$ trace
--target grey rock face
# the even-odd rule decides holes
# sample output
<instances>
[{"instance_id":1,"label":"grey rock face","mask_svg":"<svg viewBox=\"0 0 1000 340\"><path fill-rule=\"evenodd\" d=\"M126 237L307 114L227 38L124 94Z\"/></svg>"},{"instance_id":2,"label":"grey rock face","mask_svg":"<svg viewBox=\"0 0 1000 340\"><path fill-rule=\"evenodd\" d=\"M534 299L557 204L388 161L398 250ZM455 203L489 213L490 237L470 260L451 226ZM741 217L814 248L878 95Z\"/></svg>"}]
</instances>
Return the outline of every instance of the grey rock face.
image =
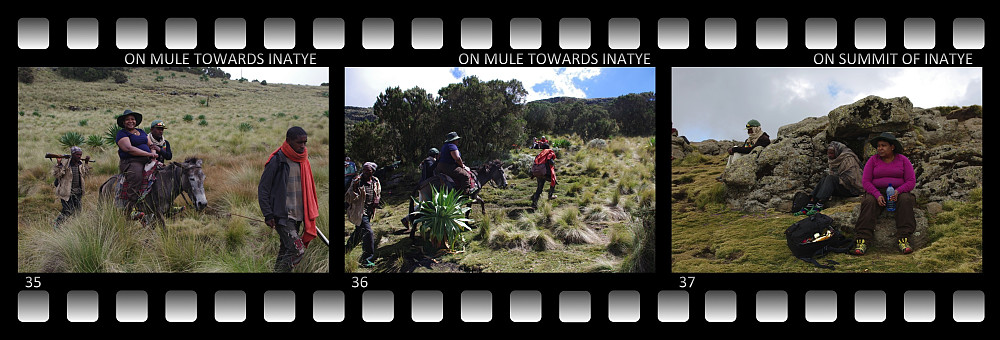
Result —
<instances>
[{"instance_id":1,"label":"grey rock face","mask_svg":"<svg viewBox=\"0 0 1000 340\"><path fill-rule=\"evenodd\" d=\"M892 132L903 146L903 153L913 164L918 186L912 191L922 203L964 199L970 190L982 186L982 108L978 106L932 109L914 108L906 97L886 99L870 96L832 110L826 116L806 118L799 122L780 127L770 146L754 148L750 154L735 161L724 172L722 178L727 188L726 199L729 206L734 209L755 212L786 207L798 190L809 194L828 171L826 148L830 141L838 141L847 145L858 155L862 168L875 151L867 141L883 132ZM708 141L693 144L703 154L725 153L722 143Z\"/></svg>"}]
</instances>

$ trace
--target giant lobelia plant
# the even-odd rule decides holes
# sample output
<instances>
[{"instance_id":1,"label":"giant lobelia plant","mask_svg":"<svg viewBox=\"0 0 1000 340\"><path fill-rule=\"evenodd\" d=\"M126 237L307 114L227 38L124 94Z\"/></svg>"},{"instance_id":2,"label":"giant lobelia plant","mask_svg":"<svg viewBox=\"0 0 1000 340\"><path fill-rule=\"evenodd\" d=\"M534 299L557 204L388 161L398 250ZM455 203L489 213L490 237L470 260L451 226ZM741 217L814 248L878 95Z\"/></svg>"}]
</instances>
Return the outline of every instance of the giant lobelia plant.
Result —
<instances>
[{"instance_id":1,"label":"giant lobelia plant","mask_svg":"<svg viewBox=\"0 0 1000 340\"><path fill-rule=\"evenodd\" d=\"M442 244L449 249L453 249L460 238L464 243L464 237L461 233L472 229L466 223L474 221L465 217L465 213L471 209L464 206L472 201L467 197L459 194L457 190L447 189L439 191L433 186L430 199L422 202L415 202L418 206L418 212L414 213L420 217L414 221L414 225L419 225L422 235L436 244Z\"/></svg>"}]
</instances>

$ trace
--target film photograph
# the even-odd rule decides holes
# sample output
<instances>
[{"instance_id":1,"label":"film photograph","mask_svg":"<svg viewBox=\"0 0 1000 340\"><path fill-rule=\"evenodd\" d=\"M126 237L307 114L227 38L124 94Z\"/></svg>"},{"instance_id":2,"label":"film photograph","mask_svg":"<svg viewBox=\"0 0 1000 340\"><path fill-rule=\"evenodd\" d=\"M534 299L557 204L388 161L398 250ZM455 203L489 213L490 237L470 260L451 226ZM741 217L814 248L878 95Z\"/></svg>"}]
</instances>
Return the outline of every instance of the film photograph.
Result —
<instances>
[{"instance_id":1,"label":"film photograph","mask_svg":"<svg viewBox=\"0 0 1000 340\"><path fill-rule=\"evenodd\" d=\"M672 73L672 154L671 223L672 271L711 273L981 273L983 269L983 68L673 68Z\"/></svg>"},{"instance_id":2,"label":"film photograph","mask_svg":"<svg viewBox=\"0 0 1000 340\"><path fill-rule=\"evenodd\" d=\"M510 68L349 68L345 70L345 208L345 272L420 273L655 273L656 125L655 68Z\"/></svg>"},{"instance_id":3,"label":"film photograph","mask_svg":"<svg viewBox=\"0 0 1000 340\"><path fill-rule=\"evenodd\" d=\"M239 68L193 67L162 68L18 67L18 203L18 272L43 273L220 273L329 272L329 130L329 72L327 68Z\"/></svg>"}]
</instances>

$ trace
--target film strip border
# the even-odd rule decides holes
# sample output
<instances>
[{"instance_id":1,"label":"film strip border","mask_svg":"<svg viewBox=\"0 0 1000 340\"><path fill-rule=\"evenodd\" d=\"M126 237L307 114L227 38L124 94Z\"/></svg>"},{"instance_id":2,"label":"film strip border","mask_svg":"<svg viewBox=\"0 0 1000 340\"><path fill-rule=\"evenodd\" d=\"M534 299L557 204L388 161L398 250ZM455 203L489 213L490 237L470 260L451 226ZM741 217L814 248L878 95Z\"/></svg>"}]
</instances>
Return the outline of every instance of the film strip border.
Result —
<instances>
[{"instance_id":1,"label":"film strip border","mask_svg":"<svg viewBox=\"0 0 1000 340\"><path fill-rule=\"evenodd\" d=\"M675 323L730 323L747 321L757 323L807 322L812 323L848 322L867 323L931 323L935 322L982 323L985 319L985 291L957 290L944 297L930 290L905 291L900 298L879 290L860 290L851 294L825 290L809 291L795 297L782 290L763 290L750 294L751 301L731 290L706 291L702 294L678 290L667 290L644 295L632 290L609 291L606 295L583 291L564 291L556 293L554 313L543 312L543 293L535 290L510 291L508 298L487 290L468 290L454 293L430 290L402 294L388 290L363 291L359 301L350 300L343 291L319 290L299 297L294 291L282 290L267 291L255 297L242 290L220 290L209 294L186 290L175 290L156 296L140 290L124 290L102 295L92 290L73 290L58 298L65 309L52 308L57 299L45 291L24 290L18 293L18 320L23 323L48 322L92 323L188 323L205 321L223 323L259 322L268 323L308 322L323 323L357 322L372 323L453 323L482 323L503 322L526 323L552 322L567 323L633 323L644 322ZM445 304L446 295L457 294L458 304ZM752 304L752 315L743 314L742 302ZM938 311L947 311L950 306L951 315L940 315ZM154 305L162 308L162 314L151 309ZM54 315L56 310L65 311L65 315ZM103 304L114 301L111 310ZM297 307L296 302L305 304L306 308ZM656 309L645 308L648 303Z\"/></svg>"},{"instance_id":2,"label":"film strip border","mask_svg":"<svg viewBox=\"0 0 1000 340\"><path fill-rule=\"evenodd\" d=\"M150 25L163 24L163 46L173 51L205 47L206 42L199 40L198 30L212 29L214 39L208 45L217 49L248 49L248 21L242 18L219 18L206 22L191 18L170 18L156 24L144 18L120 18L114 20L114 47L125 50L150 48ZM706 18L703 23L685 18L658 18L655 24L656 47L664 50L693 48L690 38L693 30L703 27L705 49L727 50L737 48L737 30L752 29L755 33L754 46L759 49L790 49L789 20L784 18L758 18L752 28L738 27L736 18ZM895 46L887 41L888 30L897 30L883 18L858 18L846 21L833 18L808 18L800 25L804 30L804 46L808 49L822 50L840 48L872 49L877 50ZM346 38L347 22L340 18L295 19L291 18L263 18L263 48L276 50L306 48L337 50L351 47ZM944 22L931 18L907 18L902 20L902 47L909 49L949 48L975 50L985 48L985 20L981 18L957 18ZM438 18L417 18L406 20L387 18L366 18L360 21L360 48L374 50L398 48L395 33L399 25L410 25L411 38L408 45L417 50L445 49L445 20ZM542 37L542 18L515 18L506 23L488 18L465 18L460 20L460 48L474 50L478 49L505 48L504 42L493 42L493 30L509 25L509 47L516 50L545 48ZM65 27L65 47L71 50L89 50L113 42L100 40L99 28L101 21L95 18L68 18L57 27ZM562 49L604 48L603 42L592 41L594 21L588 18L558 18L558 47ZM19 18L17 47L23 50L48 49L64 42L51 40L55 23L47 18ZM642 22L639 18L612 18L607 21L607 48L628 50L641 48ZM310 21L312 42L308 47L296 42L296 21ZM852 25L854 29L854 46L839 46L838 39L838 25ZM942 46L937 40L937 31L951 28L951 46Z\"/></svg>"}]
</instances>

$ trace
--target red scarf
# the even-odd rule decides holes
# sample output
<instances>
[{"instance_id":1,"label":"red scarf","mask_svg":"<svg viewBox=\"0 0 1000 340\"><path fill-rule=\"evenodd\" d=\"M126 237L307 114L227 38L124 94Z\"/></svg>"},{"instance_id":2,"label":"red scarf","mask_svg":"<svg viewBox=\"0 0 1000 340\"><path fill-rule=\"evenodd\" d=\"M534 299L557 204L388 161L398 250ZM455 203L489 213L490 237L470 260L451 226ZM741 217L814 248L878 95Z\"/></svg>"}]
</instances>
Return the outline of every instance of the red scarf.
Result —
<instances>
[{"instance_id":1,"label":"red scarf","mask_svg":"<svg viewBox=\"0 0 1000 340\"><path fill-rule=\"evenodd\" d=\"M304 152L300 154L294 151L286 141L268 157L268 163L280 149L289 160L299 163L303 197L304 212L303 212L305 228L302 238L303 243L307 246L310 241L317 236L316 219L319 215L318 208L318 203L315 189L315 185L308 157L308 150L304 148Z\"/></svg>"}]
</instances>

